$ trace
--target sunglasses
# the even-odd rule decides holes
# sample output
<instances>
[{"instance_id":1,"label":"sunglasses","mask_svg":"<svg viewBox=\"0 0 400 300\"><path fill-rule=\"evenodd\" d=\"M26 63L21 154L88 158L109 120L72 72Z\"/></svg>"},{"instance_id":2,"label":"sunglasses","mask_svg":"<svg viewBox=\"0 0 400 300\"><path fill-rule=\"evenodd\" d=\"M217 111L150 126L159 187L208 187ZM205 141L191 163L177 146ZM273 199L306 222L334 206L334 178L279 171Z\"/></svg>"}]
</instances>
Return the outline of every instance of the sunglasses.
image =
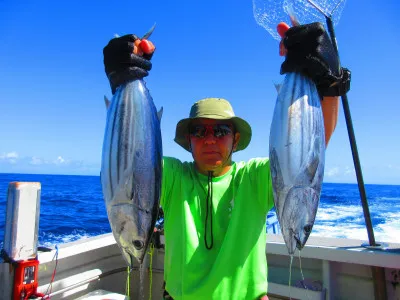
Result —
<instances>
[{"instance_id":1,"label":"sunglasses","mask_svg":"<svg viewBox=\"0 0 400 300\"><path fill-rule=\"evenodd\" d=\"M215 138L223 138L223 137L228 135L233 134L233 130L232 126L224 124L217 124L215 125L195 125L190 127L189 132L190 136L198 138L204 138L208 133L212 133Z\"/></svg>"}]
</instances>

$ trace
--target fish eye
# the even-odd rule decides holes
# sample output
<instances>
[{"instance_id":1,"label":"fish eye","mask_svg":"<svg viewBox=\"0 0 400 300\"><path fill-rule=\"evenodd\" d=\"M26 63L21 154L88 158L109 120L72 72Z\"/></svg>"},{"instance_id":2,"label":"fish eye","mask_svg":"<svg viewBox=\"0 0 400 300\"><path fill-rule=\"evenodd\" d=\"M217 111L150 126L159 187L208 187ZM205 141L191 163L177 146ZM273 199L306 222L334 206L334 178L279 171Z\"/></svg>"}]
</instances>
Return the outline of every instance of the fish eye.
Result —
<instances>
[{"instance_id":1,"label":"fish eye","mask_svg":"<svg viewBox=\"0 0 400 300\"><path fill-rule=\"evenodd\" d=\"M310 233L312 229L312 225L310 224L306 225L305 225L303 229L306 234L309 234Z\"/></svg>"},{"instance_id":2,"label":"fish eye","mask_svg":"<svg viewBox=\"0 0 400 300\"><path fill-rule=\"evenodd\" d=\"M134 240L133 242L133 246L134 246L136 250L140 250L144 247L144 243L142 241L138 240Z\"/></svg>"}]
</instances>

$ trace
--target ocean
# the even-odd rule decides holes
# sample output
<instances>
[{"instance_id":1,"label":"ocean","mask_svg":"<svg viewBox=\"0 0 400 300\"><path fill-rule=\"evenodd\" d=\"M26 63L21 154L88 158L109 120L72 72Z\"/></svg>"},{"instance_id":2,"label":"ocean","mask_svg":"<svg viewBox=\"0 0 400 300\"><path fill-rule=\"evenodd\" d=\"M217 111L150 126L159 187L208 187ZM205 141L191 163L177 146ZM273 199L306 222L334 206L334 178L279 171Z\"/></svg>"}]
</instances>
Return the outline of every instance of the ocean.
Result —
<instances>
[{"instance_id":1,"label":"ocean","mask_svg":"<svg viewBox=\"0 0 400 300\"><path fill-rule=\"evenodd\" d=\"M41 182L41 201L38 242L40 246L48 246L65 243L102 234L111 232L102 195L99 176L42 175L34 174L0 174L0 250L2 247L4 236L7 188L10 181L26 181ZM367 233L357 184L324 183L316 220L311 235L316 236L359 239L367 241ZM376 241L383 242L395 242L400 243L400 186L394 185L366 185L366 190Z\"/></svg>"}]
</instances>

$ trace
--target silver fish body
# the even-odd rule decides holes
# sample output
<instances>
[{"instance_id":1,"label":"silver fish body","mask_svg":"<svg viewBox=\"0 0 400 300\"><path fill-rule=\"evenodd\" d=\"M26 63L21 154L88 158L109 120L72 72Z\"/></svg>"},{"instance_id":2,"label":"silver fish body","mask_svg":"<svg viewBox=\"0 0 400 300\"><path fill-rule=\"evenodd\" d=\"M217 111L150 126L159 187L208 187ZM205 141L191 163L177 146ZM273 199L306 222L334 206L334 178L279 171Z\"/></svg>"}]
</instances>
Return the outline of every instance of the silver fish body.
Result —
<instances>
[{"instance_id":1,"label":"silver fish body","mask_svg":"<svg viewBox=\"0 0 400 300\"><path fill-rule=\"evenodd\" d=\"M314 84L308 79L299 74L290 73L285 76L284 82L279 90L270 131L269 152L275 206L281 229L288 251L292 255L297 247L300 251L304 246L310 234L315 220L321 192L324 172L325 156L325 135L322 111L317 90Z\"/></svg>"},{"instance_id":2,"label":"silver fish body","mask_svg":"<svg viewBox=\"0 0 400 300\"><path fill-rule=\"evenodd\" d=\"M122 252L125 259L129 265L133 266L133 256L142 264L158 215L161 188L162 166L162 143L159 117L150 94L143 80L135 80L118 88L108 108L106 126L103 144L101 172L101 181L108 217L114 237Z\"/></svg>"}]
</instances>

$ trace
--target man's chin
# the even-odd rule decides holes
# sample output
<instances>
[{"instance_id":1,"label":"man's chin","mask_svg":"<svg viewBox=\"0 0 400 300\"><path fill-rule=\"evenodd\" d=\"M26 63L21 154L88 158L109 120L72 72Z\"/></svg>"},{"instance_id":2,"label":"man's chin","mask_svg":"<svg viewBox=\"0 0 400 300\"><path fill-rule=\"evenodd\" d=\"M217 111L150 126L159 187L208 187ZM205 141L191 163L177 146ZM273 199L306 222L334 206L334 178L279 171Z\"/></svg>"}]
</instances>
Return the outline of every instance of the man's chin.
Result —
<instances>
[{"instance_id":1,"label":"man's chin","mask_svg":"<svg viewBox=\"0 0 400 300\"><path fill-rule=\"evenodd\" d=\"M205 160L204 165L209 168L214 169L218 168L222 166L222 162L223 161L219 160L207 159L209 160Z\"/></svg>"},{"instance_id":2,"label":"man's chin","mask_svg":"<svg viewBox=\"0 0 400 300\"><path fill-rule=\"evenodd\" d=\"M223 172L224 168L224 165L228 165L226 164L224 164L222 160L207 160L209 161L202 160L200 164L200 162L196 162L195 161L197 170L206 175L207 175L208 172L213 172L213 176L220 176L222 170Z\"/></svg>"},{"instance_id":3,"label":"man's chin","mask_svg":"<svg viewBox=\"0 0 400 300\"><path fill-rule=\"evenodd\" d=\"M201 166L201 169L204 171L215 171L222 167L222 161L220 160L205 160L200 163L197 163L198 166Z\"/></svg>"}]
</instances>

